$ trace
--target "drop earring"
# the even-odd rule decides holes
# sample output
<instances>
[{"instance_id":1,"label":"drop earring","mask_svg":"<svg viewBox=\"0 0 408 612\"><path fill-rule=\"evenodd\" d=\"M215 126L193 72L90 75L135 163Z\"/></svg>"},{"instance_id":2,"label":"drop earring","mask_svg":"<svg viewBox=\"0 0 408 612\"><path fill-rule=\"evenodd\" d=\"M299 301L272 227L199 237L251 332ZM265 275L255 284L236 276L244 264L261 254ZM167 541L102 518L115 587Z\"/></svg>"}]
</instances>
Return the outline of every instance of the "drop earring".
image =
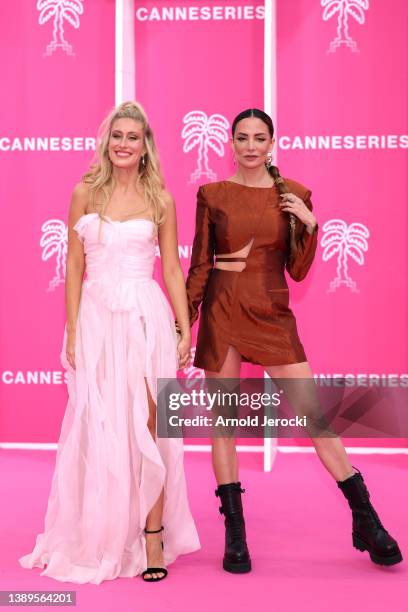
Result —
<instances>
[{"instance_id":1,"label":"drop earring","mask_svg":"<svg viewBox=\"0 0 408 612\"><path fill-rule=\"evenodd\" d=\"M271 167L272 165L273 160L273 156L272 151L269 151L266 157L266 159L265 164L267 168Z\"/></svg>"}]
</instances>

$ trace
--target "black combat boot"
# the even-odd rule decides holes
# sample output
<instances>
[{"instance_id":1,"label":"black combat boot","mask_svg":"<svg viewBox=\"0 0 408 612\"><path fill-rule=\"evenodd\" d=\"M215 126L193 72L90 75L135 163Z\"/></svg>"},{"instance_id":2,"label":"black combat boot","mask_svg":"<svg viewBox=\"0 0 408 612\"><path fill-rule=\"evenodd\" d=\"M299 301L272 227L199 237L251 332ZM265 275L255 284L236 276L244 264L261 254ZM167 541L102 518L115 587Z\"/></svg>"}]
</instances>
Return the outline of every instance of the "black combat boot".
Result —
<instances>
[{"instance_id":1,"label":"black combat boot","mask_svg":"<svg viewBox=\"0 0 408 612\"><path fill-rule=\"evenodd\" d=\"M357 473L341 482L337 482L338 486L342 491L347 500L352 511L353 524L352 529L352 536L353 546L361 551L368 550L371 560L375 563L381 565L392 565L402 561L402 556L398 544L389 534L383 526L377 514L370 501L369 493L365 484L361 473L357 469Z\"/></svg>"},{"instance_id":2,"label":"black combat boot","mask_svg":"<svg viewBox=\"0 0 408 612\"><path fill-rule=\"evenodd\" d=\"M225 549L223 561L223 568L227 571L233 573L245 573L251 571L251 561L246 541L246 534L241 495L244 491L241 487L241 482L219 485L215 492L216 496L220 498L221 502L220 513L225 515Z\"/></svg>"}]
</instances>

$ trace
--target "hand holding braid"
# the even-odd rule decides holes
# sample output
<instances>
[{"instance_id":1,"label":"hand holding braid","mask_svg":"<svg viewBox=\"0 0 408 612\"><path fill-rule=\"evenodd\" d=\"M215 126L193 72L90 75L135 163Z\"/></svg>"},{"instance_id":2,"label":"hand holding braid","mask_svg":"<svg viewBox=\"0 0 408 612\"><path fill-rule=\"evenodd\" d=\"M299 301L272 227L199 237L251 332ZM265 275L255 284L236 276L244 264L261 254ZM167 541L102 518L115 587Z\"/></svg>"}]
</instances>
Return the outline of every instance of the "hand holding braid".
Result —
<instances>
[{"instance_id":1,"label":"hand holding braid","mask_svg":"<svg viewBox=\"0 0 408 612\"><path fill-rule=\"evenodd\" d=\"M280 194L282 200L280 203L281 210L289 213L291 217L296 216L306 227L311 234L317 224L316 219L311 211L307 207L302 199L291 192Z\"/></svg>"},{"instance_id":2,"label":"hand holding braid","mask_svg":"<svg viewBox=\"0 0 408 612\"><path fill-rule=\"evenodd\" d=\"M317 224L316 219L311 211L307 207L301 198L290 192L284 180L281 176L277 167L269 164L268 170L274 180L281 198L280 206L282 211L289 213L290 231L290 253L289 260L293 260L297 253L298 249L296 238L296 217L306 226L308 232L312 233Z\"/></svg>"}]
</instances>

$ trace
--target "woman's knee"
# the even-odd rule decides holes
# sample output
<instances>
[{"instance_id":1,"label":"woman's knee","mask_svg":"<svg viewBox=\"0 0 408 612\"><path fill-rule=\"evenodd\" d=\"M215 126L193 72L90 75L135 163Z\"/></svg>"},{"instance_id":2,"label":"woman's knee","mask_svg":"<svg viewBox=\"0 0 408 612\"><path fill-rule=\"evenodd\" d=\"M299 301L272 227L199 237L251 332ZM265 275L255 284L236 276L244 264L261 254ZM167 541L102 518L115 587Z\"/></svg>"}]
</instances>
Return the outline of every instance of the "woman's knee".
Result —
<instances>
[{"instance_id":1,"label":"woman's knee","mask_svg":"<svg viewBox=\"0 0 408 612\"><path fill-rule=\"evenodd\" d=\"M218 451L229 450L235 450L236 443L235 438L235 437L230 436L232 437L213 437L212 440L212 445L214 450L220 450Z\"/></svg>"}]
</instances>

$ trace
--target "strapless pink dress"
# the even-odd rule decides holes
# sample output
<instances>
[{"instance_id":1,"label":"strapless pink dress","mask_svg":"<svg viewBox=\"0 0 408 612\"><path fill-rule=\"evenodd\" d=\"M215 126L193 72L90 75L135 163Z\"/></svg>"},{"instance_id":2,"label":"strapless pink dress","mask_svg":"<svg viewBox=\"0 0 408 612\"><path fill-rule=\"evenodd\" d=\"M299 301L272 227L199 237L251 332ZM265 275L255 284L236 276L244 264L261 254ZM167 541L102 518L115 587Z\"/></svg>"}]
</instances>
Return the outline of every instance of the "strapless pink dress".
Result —
<instances>
[{"instance_id":1,"label":"strapless pink dress","mask_svg":"<svg viewBox=\"0 0 408 612\"><path fill-rule=\"evenodd\" d=\"M61 357L63 365L67 370L69 400L63 421L43 533L38 534L34 551L18 560L24 568L45 567L41 574L63 581L97 584L118 577L133 577L146 569L144 529L147 515L164 487L163 541L165 564L171 564L178 555L200 549L198 535L189 509L183 465L182 439L152 438L147 427L148 413L146 381L155 402L157 397L157 378L175 378L177 367L176 338L171 310L160 287L152 278L155 259L156 227L150 220L137 219L121 222L109 220L101 221L97 214L82 215L75 227L83 243L86 256L86 276L83 284L78 318L76 343L76 371L70 367L65 356L66 334Z\"/></svg>"}]
</instances>

